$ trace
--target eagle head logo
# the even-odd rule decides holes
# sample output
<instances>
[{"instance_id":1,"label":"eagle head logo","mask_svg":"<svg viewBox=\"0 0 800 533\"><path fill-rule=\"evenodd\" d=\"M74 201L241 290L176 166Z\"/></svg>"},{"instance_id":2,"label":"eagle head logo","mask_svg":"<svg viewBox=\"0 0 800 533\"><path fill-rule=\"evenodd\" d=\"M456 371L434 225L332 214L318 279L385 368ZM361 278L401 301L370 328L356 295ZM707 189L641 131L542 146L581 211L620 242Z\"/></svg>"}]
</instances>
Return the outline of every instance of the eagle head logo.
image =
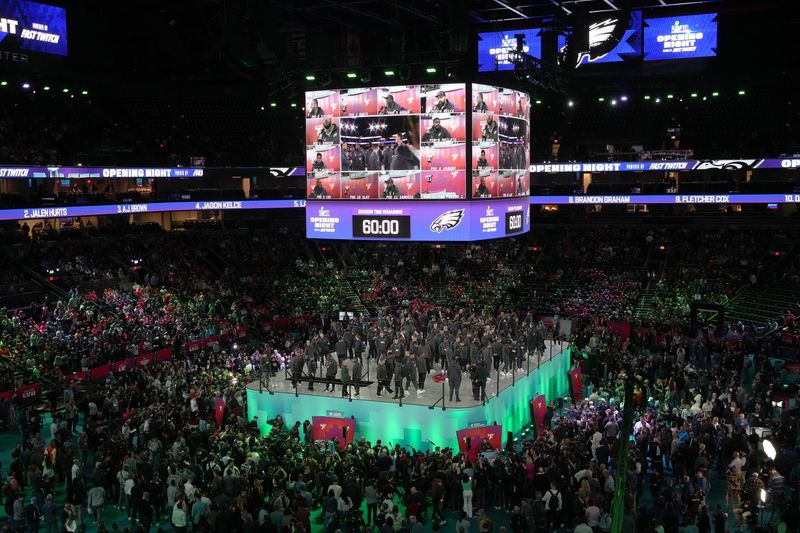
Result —
<instances>
[{"instance_id":1,"label":"eagle head logo","mask_svg":"<svg viewBox=\"0 0 800 533\"><path fill-rule=\"evenodd\" d=\"M453 209L445 212L440 215L429 225L432 232L440 233L443 231L452 229L458 226L464 217L464 209Z\"/></svg>"}]
</instances>

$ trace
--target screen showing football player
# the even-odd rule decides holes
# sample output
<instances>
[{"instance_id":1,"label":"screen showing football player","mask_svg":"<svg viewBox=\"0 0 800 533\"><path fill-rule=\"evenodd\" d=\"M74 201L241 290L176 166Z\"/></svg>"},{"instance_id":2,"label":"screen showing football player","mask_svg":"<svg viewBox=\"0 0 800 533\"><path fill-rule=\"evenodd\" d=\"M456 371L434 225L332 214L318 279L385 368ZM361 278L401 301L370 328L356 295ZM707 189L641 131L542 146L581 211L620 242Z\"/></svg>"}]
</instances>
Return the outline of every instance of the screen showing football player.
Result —
<instances>
[{"instance_id":1,"label":"screen showing football player","mask_svg":"<svg viewBox=\"0 0 800 533\"><path fill-rule=\"evenodd\" d=\"M433 119L433 125L425 133L422 139L423 142L433 142L453 139L451 133L441 125L441 119L437 117Z\"/></svg>"},{"instance_id":2,"label":"screen showing football player","mask_svg":"<svg viewBox=\"0 0 800 533\"><path fill-rule=\"evenodd\" d=\"M480 154L477 161L477 168L485 168L489 166L488 161L486 155L486 150L481 148L480 153Z\"/></svg>"},{"instance_id":3,"label":"screen showing football player","mask_svg":"<svg viewBox=\"0 0 800 533\"><path fill-rule=\"evenodd\" d=\"M323 187L321 179L317 178L315 181L315 185L309 197L310 199L328 198L329 194L327 190Z\"/></svg>"},{"instance_id":4,"label":"screen showing football player","mask_svg":"<svg viewBox=\"0 0 800 533\"><path fill-rule=\"evenodd\" d=\"M455 106L449 101L445 92L440 90L435 94L436 103L430 111L431 112L436 113L455 112Z\"/></svg>"},{"instance_id":5,"label":"screen showing football player","mask_svg":"<svg viewBox=\"0 0 800 533\"><path fill-rule=\"evenodd\" d=\"M316 152L316 157L312 165L312 171L316 172L324 170L327 168L325 162L324 162L322 153Z\"/></svg>"},{"instance_id":6,"label":"screen showing football player","mask_svg":"<svg viewBox=\"0 0 800 533\"><path fill-rule=\"evenodd\" d=\"M317 140L317 144L338 144L340 139L339 128L337 124L333 122L330 117L326 117L321 128L318 133Z\"/></svg>"},{"instance_id":7,"label":"screen showing football player","mask_svg":"<svg viewBox=\"0 0 800 533\"><path fill-rule=\"evenodd\" d=\"M399 105L395 100L393 94L388 94L384 96L385 101L385 105L380 108L378 115L399 114L407 110Z\"/></svg>"},{"instance_id":8,"label":"screen showing football player","mask_svg":"<svg viewBox=\"0 0 800 533\"><path fill-rule=\"evenodd\" d=\"M481 198L491 197L490 191L487 186L485 182L485 177L481 175L480 179L479 184L476 190L475 196Z\"/></svg>"},{"instance_id":9,"label":"screen showing football player","mask_svg":"<svg viewBox=\"0 0 800 533\"><path fill-rule=\"evenodd\" d=\"M487 116L485 124L482 131L482 141L492 141L497 142L499 134L499 129L497 121L494 118L494 114L490 112Z\"/></svg>"},{"instance_id":10,"label":"screen showing football player","mask_svg":"<svg viewBox=\"0 0 800 533\"><path fill-rule=\"evenodd\" d=\"M313 118L322 117L324 114L323 108L319 107L318 100L316 98L311 100L311 104L310 109L307 115L307 118Z\"/></svg>"},{"instance_id":11,"label":"screen showing football player","mask_svg":"<svg viewBox=\"0 0 800 533\"><path fill-rule=\"evenodd\" d=\"M399 189L392 178L388 176L388 178L385 182L385 186L383 194L383 198L397 199L400 198L401 194Z\"/></svg>"},{"instance_id":12,"label":"screen showing football player","mask_svg":"<svg viewBox=\"0 0 800 533\"><path fill-rule=\"evenodd\" d=\"M483 94L480 92L476 92L476 98L475 105L473 109L474 112L483 113L488 112L488 107L486 103L483 98Z\"/></svg>"},{"instance_id":13,"label":"screen showing football player","mask_svg":"<svg viewBox=\"0 0 800 533\"><path fill-rule=\"evenodd\" d=\"M348 156L349 164L349 169L352 171L362 171L366 170L367 159L363 149L359 144L351 144L351 149Z\"/></svg>"},{"instance_id":14,"label":"screen showing football player","mask_svg":"<svg viewBox=\"0 0 800 533\"><path fill-rule=\"evenodd\" d=\"M419 115L409 115L405 122L406 130L405 135L399 133L395 135L395 144L391 154L391 161L389 165L389 170L420 170L420 136Z\"/></svg>"}]
</instances>

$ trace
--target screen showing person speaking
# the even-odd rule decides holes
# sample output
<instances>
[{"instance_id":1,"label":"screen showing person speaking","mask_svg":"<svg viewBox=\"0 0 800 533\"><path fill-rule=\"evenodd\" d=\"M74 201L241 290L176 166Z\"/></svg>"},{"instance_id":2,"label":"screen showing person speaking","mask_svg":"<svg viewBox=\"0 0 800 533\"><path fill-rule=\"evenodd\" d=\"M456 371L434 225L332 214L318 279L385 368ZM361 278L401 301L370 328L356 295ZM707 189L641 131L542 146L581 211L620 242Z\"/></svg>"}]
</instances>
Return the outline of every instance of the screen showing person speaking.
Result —
<instances>
[{"instance_id":1,"label":"screen showing person speaking","mask_svg":"<svg viewBox=\"0 0 800 533\"><path fill-rule=\"evenodd\" d=\"M307 183L307 198L312 200L421 199L467 199L467 141L466 137L467 105L466 86L462 84L430 84L357 88L307 92L305 109L306 121L305 135Z\"/></svg>"},{"instance_id":2,"label":"screen showing person speaking","mask_svg":"<svg viewBox=\"0 0 800 533\"><path fill-rule=\"evenodd\" d=\"M471 190L472 198L492 198L522 196L529 194L530 184L529 174L530 108L530 99L528 94L520 91L479 84L473 84L472 89L472 133Z\"/></svg>"}]
</instances>

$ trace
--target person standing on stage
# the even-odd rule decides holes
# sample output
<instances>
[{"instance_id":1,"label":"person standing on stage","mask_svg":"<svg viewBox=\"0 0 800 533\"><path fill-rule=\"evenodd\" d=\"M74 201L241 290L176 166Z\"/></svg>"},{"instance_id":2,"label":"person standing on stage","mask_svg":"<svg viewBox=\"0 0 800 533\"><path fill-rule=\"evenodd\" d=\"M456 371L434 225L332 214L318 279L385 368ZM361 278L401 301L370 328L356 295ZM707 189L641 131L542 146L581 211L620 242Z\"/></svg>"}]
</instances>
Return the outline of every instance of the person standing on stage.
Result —
<instances>
[{"instance_id":1,"label":"person standing on stage","mask_svg":"<svg viewBox=\"0 0 800 533\"><path fill-rule=\"evenodd\" d=\"M302 370L305 365L305 359L301 351L300 353L295 353L291 363L292 375L292 384L293 388L297 388L301 380L302 376Z\"/></svg>"},{"instance_id":2,"label":"person standing on stage","mask_svg":"<svg viewBox=\"0 0 800 533\"><path fill-rule=\"evenodd\" d=\"M347 357L347 345L344 339L340 337L335 344L335 349L336 355L340 365Z\"/></svg>"},{"instance_id":3,"label":"person standing on stage","mask_svg":"<svg viewBox=\"0 0 800 533\"><path fill-rule=\"evenodd\" d=\"M360 398L360 383L362 375L363 369L362 361L361 356L357 354L352 361L352 373L351 378L355 392L355 398Z\"/></svg>"},{"instance_id":4,"label":"person standing on stage","mask_svg":"<svg viewBox=\"0 0 800 533\"><path fill-rule=\"evenodd\" d=\"M417 362L412 352L407 351L404 363L405 365L405 372L406 383L405 389L408 393L409 386L413 384L417 394L421 393L417 383Z\"/></svg>"},{"instance_id":5,"label":"person standing on stage","mask_svg":"<svg viewBox=\"0 0 800 533\"><path fill-rule=\"evenodd\" d=\"M393 377L394 381L395 389L393 399L397 399L399 394L400 398L404 397L403 384L403 379L405 366L401 361L397 361L394 367Z\"/></svg>"},{"instance_id":6,"label":"person standing on stage","mask_svg":"<svg viewBox=\"0 0 800 533\"><path fill-rule=\"evenodd\" d=\"M424 356L420 355L419 357L416 357L417 371L417 376L418 394L421 394L425 392L424 387L426 376L428 372L427 360Z\"/></svg>"},{"instance_id":7,"label":"person standing on stage","mask_svg":"<svg viewBox=\"0 0 800 533\"><path fill-rule=\"evenodd\" d=\"M457 363L452 364L448 364L447 371L447 377L449 388L449 396L451 403L453 400L453 395L455 391L456 402L461 402L459 393L461 384L462 376L461 366Z\"/></svg>"},{"instance_id":8,"label":"person standing on stage","mask_svg":"<svg viewBox=\"0 0 800 533\"><path fill-rule=\"evenodd\" d=\"M363 340L362 333L357 333L354 338L353 345L353 352L355 357L362 357L364 352L365 346Z\"/></svg>"},{"instance_id":9,"label":"person standing on stage","mask_svg":"<svg viewBox=\"0 0 800 533\"><path fill-rule=\"evenodd\" d=\"M382 392L385 388L389 394L393 393L390 387L391 374L386 362L385 358L379 358L378 361L377 373L378 385L377 395L382 397Z\"/></svg>"},{"instance_id":10,"label":"person standing on stage","mask_svg":"<svg viewBox=\"0 0 800 533\"><path fill-rule=\"evenodd\" d=\"M351 358L354 356L353 352L353 348L354 336L352 330L349 325L348 328L344 331L342 335L342 339L344 340L347 352L346 352L348 357Z\"/></svg>"},{"instance_id":11,"label":"person standing on stage","mask_svg":"<svg viewBox=\"0 0 800 533\"><path fill-rule=\"evenodd\" d=\"M345 398L350 396L349 388L351 383L351 376L353 363L352 359L347 358L343 360L341 364L341 368L340 377L342 385L342 397Z\"/></svg>"},{"instance_id":12,"label":"person standing on stage","mask_svg":"<svg viewBox=\"0 0 800 533\"><path fill-rule=\"evenodd\" d=\"M308 381L308 390L313 392L313 381L316 376L317 368L317 362L315 354L307 354L306 359L306 363L308 375L310 379Z\"/></svg>"},{"instance_id":13,"label":"person standing on stage","mask_svg":"<svg viewBox=\"0 0 800 533\"><path fill-rule=\"evenodd\" d=\"M326 370L326 378L327 382L325 392L335 392L335 383L336 375L338 370L338 366L336 360L332 357L329 356L327 361Z\"/></svg>"}]
</instances>

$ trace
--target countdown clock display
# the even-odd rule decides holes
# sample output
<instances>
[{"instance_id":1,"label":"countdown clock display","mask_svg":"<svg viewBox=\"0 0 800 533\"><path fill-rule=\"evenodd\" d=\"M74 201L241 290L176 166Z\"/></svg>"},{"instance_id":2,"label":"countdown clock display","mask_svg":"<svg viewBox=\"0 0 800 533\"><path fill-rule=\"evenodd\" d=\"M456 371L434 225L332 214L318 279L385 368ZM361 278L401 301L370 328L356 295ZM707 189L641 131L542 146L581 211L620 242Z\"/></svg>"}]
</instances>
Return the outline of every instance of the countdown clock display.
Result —
<instances>
[{"instance_id":1,"label":"countdown clock display","mask_svg":"<svg viewBox=\"0 0 800 533\"><path fill-rule=\"evenodd\" d=\"M352 220L352 229L354 238L370 238L383 239L388 238L409 239L411 236L411 227L410 216L406 215L353 215Z\"/></svg>"}]
</instances>

